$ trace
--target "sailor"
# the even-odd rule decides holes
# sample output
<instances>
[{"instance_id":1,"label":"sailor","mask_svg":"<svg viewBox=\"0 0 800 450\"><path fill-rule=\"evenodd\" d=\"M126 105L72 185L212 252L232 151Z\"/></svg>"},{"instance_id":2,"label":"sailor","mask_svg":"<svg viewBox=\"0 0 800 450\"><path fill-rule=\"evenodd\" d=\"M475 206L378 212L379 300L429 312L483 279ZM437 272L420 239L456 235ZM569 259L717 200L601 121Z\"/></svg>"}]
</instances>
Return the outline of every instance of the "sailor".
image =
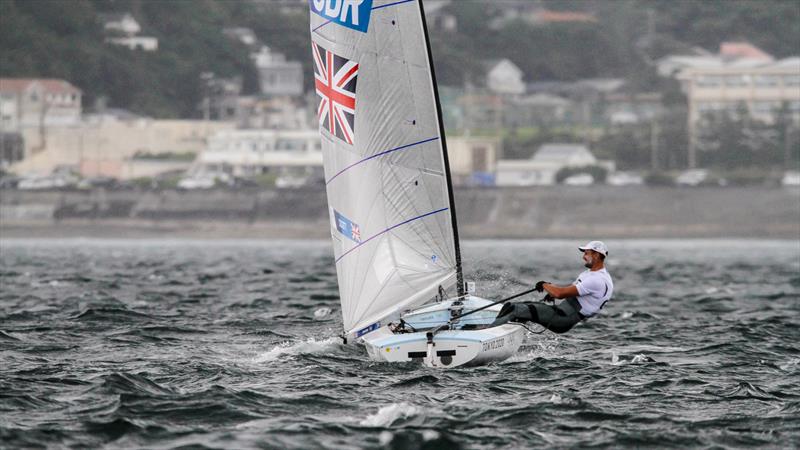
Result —
<instances>
[{"instance_id":1,"label":"sailor","mask_svg":"<svg viewBox=\"0 0 800 450\"><path fill-rule=\"evenodd\" d=\"M535 287L538 292L547 291L544 301L550 301L554 303L553 299L567 299L557 305L549 305L543 302L506 303L491 326L497 326L511 321L520 322L533 321L556 333L565 333L581 321L598 313L613 295L613 281L604 264L609 251L602 241L591 241L578 249L582 252L584 265L587 269L579 275L573 284L566 286L560 286L544 281L537 282Z\"/></svg>"}]
</instances>

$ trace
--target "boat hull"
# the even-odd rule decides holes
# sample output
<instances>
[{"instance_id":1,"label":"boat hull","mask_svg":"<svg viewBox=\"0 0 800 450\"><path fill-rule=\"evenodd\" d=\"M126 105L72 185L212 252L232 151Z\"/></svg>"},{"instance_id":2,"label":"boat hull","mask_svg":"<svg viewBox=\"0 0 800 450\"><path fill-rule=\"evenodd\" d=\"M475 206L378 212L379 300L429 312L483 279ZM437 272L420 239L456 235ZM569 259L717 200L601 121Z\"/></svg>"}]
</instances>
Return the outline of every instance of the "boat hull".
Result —
<instances>
[{"instance_id":1,"label":"boat hull","mask_svg":"<svg viewBox=\"0 0 800 450\"><path fill-rule=\"evenodd\" d=\"M428 343L427 333L423 331L410 333L395 334L385 326L365 336L363 342L371 359L384 362L420 362L429 367L442 368L481 365L506 359L514 354L523 342L525 329L517 324L506 324L500 326L475 330L449 330L441 331L434 336L431 344Z\"/></svg>"}]
</instances>

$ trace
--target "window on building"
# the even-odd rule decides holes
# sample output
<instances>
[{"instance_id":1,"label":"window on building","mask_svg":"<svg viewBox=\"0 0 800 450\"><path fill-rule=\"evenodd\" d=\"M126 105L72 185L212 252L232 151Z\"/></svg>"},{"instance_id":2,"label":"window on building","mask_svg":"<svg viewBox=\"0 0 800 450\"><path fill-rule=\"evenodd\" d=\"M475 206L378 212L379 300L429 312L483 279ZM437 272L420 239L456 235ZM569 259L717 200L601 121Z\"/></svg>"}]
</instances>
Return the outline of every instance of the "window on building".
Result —
<instances>
[{"instance_id":1,"label":"window on building","mask_svg":"<svg viewBox=\"0 0 800 450\"><path fill-rule=\"evenodd\" d=\"M792 87L800 86L800 75L796 74L792 74L790 75L786 75L783 77L784 85L788 87L789 86L794 86Z\"/></svg>"},{"instance_id":2,"label":"window on building","mask_svg":"<svg viewBox=\"0 0 800 450\"><path fill-rule=\"evenodd\" d=\"M749 85L749 77L745 75L731 75L725 77L725 85L729 87L743 87Z\"/></svg>"},{"instance_id":3,"label":"window on building","mask_svg":"<svg viewBox=\"0 0 800 450\"><path fill-rule=\"evenodd\" d=\"M774 75L755 75L755 85L758 87L777 87L780 80L778 76Z\"/></svg>"},{"instance_id":4,"label":"window on building","mask_svg":"<svg viewBox=\"0 0 800 450\"><path fill-rule=\"evenodd\" d=\"M722 78L719 76L711 76L706 75L697 77L696 84L700 87L718 87L722 85Z\"/></svg>"}]
</instances>

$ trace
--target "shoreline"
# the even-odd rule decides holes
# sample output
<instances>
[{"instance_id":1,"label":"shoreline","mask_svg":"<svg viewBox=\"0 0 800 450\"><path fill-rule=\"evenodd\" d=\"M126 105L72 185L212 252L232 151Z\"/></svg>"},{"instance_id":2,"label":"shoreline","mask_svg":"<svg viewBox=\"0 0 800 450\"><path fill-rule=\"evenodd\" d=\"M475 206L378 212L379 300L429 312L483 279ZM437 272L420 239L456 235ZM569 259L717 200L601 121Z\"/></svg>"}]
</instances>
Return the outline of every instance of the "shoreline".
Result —
<instances>
[{"instance_id":1,"label":"shoreline","mask_svg":"<svg viewBox=\"0 0 800 450\"><path fill-rule=\"evenodd\" d=\"M70 219L57 222L31 221L0 221L0 239L12 238L27 239L37 238L48 239L56 238L145 239L163 238L167 239L290 240L330 240L329 224L322 222L313 223L294 221L248 223L209 221L200 223L184 221L148 221L127 219L85 220ZM589 236L599 236L605 239L707 239L800 240L800 224L770 223L758 228L747 226L722 226L718 224L701 224L690 226L655 225L583 226L544 230L529 226L521 225L498 228L466 224L458 227L461 240L502 240L585 239Z\"/></svg>"}]
</instances>

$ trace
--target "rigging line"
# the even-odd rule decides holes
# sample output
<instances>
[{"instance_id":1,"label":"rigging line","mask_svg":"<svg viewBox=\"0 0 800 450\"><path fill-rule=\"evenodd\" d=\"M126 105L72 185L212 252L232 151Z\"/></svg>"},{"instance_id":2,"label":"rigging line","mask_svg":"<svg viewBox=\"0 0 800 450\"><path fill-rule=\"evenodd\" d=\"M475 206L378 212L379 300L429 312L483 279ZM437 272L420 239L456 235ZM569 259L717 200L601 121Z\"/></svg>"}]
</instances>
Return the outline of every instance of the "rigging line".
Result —
<instances>
[{"instance_id":1,"label":"rigging line","mask_svg":"<svg viewBox=\"0 0 800 450\"><path fill-rule=\"evenodd\" d=\"M340 256L335 262L337 263L343 258L353 251L375 238L381 235L398 227L413 221L418 220L431 215L450 209L446 207L436 210L432 211L416 217L409 219L397 224L390 227L374 235L363 241Z\"/></svg>"},{"instance_id":2,"label":"rigging line","mask_svg":"<svg viewBox=\"0 0 800 450\"><path fill-rule=\"evenodd\" d=\"M430 138L420 141L387 150L365 158L358 161L344 168L337 173L326 182L326 186L327 185L344 172L355 166L375 158L394 152L402 150L418 145L433 141L439 139L438 135L437 137Z\"/></svg>"},{"instance_id":3,"label":"rigging line","mask_svg":"<svg viewBox=\"0 0 800 450\"><path fill-rule=\"evenodd\" d=\"M411 2L416 0L400 0L393 3L377 6L372 7L371 10L376 10L388 7L395 6L402 4ZM331 23L331 20L327 20L321 24L311 30L315 32L319 29Z\"/></svg>"}]
</instances>

